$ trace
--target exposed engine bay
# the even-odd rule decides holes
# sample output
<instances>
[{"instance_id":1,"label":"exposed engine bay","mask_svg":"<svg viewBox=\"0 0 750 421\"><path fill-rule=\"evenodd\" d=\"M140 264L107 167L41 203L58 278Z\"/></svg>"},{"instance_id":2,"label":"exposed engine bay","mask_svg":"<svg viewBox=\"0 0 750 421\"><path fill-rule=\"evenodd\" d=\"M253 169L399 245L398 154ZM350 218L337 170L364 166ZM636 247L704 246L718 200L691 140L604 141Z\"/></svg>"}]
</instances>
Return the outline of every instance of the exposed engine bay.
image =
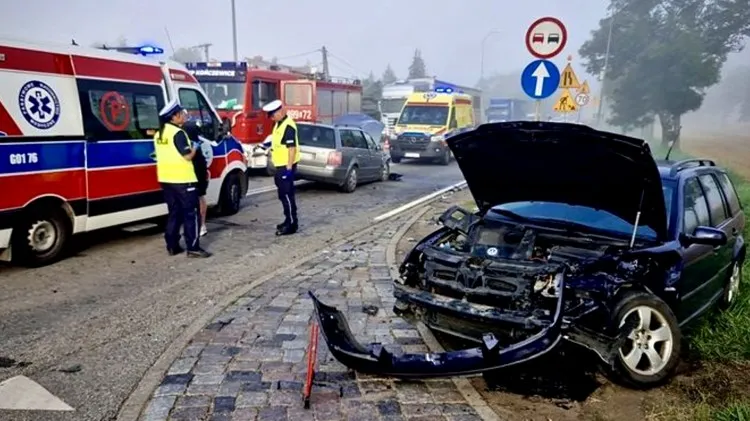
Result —
<instances>
[{"instance_id":1,"label":"exposed engine bay","mask_svg":"<svg viewBox=\"0 0 750 421\"><path fill-rule=\"evenodd\" d=\"M439 218L445 227L418 245L402 266L401 279L395 284L396 312L404 318L423 322L432 328L455 337L481 343L484 334L492 333L501 344L511 344L526 339L551 326L561 317L561 327L567 328L570 322L596 310L599 306L595 291L582 292L573 290L582 274L605 277L627 244L617 240L597 241L585 236L573 236L566 232L512 221L486 220L454 206Z\"/></svg>"}]
</instances>

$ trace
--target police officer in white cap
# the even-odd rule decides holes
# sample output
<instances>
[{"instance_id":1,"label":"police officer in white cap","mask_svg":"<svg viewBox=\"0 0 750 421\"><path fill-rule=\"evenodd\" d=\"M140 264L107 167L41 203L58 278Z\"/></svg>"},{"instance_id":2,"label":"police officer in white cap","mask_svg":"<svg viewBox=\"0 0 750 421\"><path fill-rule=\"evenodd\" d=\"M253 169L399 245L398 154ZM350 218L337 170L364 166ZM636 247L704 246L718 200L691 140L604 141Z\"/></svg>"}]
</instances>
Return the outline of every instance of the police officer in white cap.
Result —
<instances>
[{"instance_id":1,"label":"police officer in white cap","mask_svg":"<svg viewBox=\"0 0 750 421\"><path fill-rule=\"evenodd\" d=\"M182 226L188 257L206 258L212 255L200 248L199 239L200 221L198 211L197 179L192 161L196 153L187 135L181 128L187 118L187 113L175 100L169 103L159 112L160 122L160 128L154 137L154 141L157 166L157 176L163 190L166 203L168 207L168 219L165 234L166 245L169 254L173 256L185 251L179 246L180 228Z\"/></svg>"},{"instance_id":2,"label":"police officer in white cap","mask_svg":"<svg viewBox=\"0 0 750 421\"><path fill-rule=\"evenodd\" d=\"M270 155L271 162L275 169L275 183L277 187L278 197L282 204L285 221L277 226L276 235L288 235L296 233L298 229L297 209L294 184L297 165L300 160L299 144L296 123L285 113L281 100L275 100L263 106L263 110L276 122L273 128Z\"/></svg>"}]
</instances>

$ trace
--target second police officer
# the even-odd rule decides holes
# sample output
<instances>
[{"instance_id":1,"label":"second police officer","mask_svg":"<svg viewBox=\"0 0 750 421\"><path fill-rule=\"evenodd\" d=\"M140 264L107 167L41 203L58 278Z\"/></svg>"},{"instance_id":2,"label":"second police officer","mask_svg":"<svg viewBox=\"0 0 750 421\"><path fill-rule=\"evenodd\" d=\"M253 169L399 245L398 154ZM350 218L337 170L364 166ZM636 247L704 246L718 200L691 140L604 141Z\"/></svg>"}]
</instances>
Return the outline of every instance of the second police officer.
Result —
<instances>
[{"instance_id":1,"label":"second police officer","mask_svg":"<svg viewBox=\"0 0 750 421\"><path fill-rule=\"evenodd\" d=\"M186 121L188 113L175 101L171 101L159 112L160 122L160 128L154 136L155 153L157 164L157 176L164 193L165 201L168 208L168 218L165 233L165 238L167 249L170 255L176 255L185 251L179 246L180 232L182 226L187 252L186 256L204 258L212 255L200 248L199 235L200 223L198 205L197 179L192 161L196 153L190 142L188 137L181 127Z\"/></svg>"},{"instance_id":2,"label":"second police officer","mask_svg":"<svg viewBox=\"0 0 750 421\"><path fill-rule=\"evenodd\" d=\"M274 100L261 108L275 121L273 128L270 155L271 163L275 169L274 180L277 187L278 197L282 204L284 216L284 221L276 227L276 235L289 235L297 232L299 223L297 213L294 182L300 155L297 128L296 124L286 113L280 100Z\"/></svg>"}]
</instances>

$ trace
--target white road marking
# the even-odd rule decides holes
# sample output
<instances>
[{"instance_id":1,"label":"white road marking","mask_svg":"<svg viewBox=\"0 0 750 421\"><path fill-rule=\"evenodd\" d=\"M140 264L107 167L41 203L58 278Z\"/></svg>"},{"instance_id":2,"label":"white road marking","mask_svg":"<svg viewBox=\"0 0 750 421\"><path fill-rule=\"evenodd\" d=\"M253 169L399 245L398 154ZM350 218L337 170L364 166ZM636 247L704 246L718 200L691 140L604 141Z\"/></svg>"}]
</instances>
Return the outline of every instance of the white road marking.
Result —
<instances>
[{"instance_id":1,"label":"white road marking","mask_svg":"<svg viewBox=\"0 0 750 421\"><path fill-rule=\"evenodd\" d=\"M457 189L461 189L466 186L466 181L463 181L439 190L415 200L374 218L374 222L376 223L395 216L403 212L428 201L445 193Z\"/></svg>"},{"instance_id":2,"label":"white road marking","mask_svg":"<svg viewBox=\"0 0 750 421\"><path fill-rule=\"evenodd\" d=\"M247 191L246 196L247 197L253 196L269 192L276 191L276 185L272 185L270 186L262 187L250 190ZM295 186L297 186L311 183L310 181L302 180L295 181Z\"/></svg>"},{"instance_id":3,"label":"white road marking","mask_svg":"<svg viewBox=\"0 0 750 421\"><path fill-rule=\"evenodd\" d=\"M39 384L24 376L17 376L8 379L0 383L0 409L7 410L35 410L58 411L72 411L76 410L52 394Z\"/></svg>"}]
</instances>

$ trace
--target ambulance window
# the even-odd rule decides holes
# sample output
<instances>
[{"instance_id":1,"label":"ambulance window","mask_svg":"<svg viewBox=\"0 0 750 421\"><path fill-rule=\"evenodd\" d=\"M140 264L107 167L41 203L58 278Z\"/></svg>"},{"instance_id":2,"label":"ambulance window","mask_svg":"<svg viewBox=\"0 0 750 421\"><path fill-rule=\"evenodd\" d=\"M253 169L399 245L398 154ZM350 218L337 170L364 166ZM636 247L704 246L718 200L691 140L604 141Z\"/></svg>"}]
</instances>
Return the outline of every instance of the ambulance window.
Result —
<instances>
[{"instance_id":1,"label":"ambulance window","mask_svg":"<svg viewBox=\"0 0 750 421\"><path fill-rule=\"evenodd\" d=\"M159 128L158 110L164 106L163 93L161 87L131 83L87 80L81 78L78 82L79 95L86 137L90 140L109 140L150 139L154 130Z\"/></svg>"},{"instance_id":2,"label":"ambulance window","mask_svg":"<svg viewBox=\"0 0 750 421\"><path fill-rule=\"evenodd\" d=\"M197 90L186 88L179 88L179 97L180 103L188 112L190 119L200 120L206 136L213 140L214 136L214 118L210 107L204 97Z\"/></svg>"}]
</instances>

